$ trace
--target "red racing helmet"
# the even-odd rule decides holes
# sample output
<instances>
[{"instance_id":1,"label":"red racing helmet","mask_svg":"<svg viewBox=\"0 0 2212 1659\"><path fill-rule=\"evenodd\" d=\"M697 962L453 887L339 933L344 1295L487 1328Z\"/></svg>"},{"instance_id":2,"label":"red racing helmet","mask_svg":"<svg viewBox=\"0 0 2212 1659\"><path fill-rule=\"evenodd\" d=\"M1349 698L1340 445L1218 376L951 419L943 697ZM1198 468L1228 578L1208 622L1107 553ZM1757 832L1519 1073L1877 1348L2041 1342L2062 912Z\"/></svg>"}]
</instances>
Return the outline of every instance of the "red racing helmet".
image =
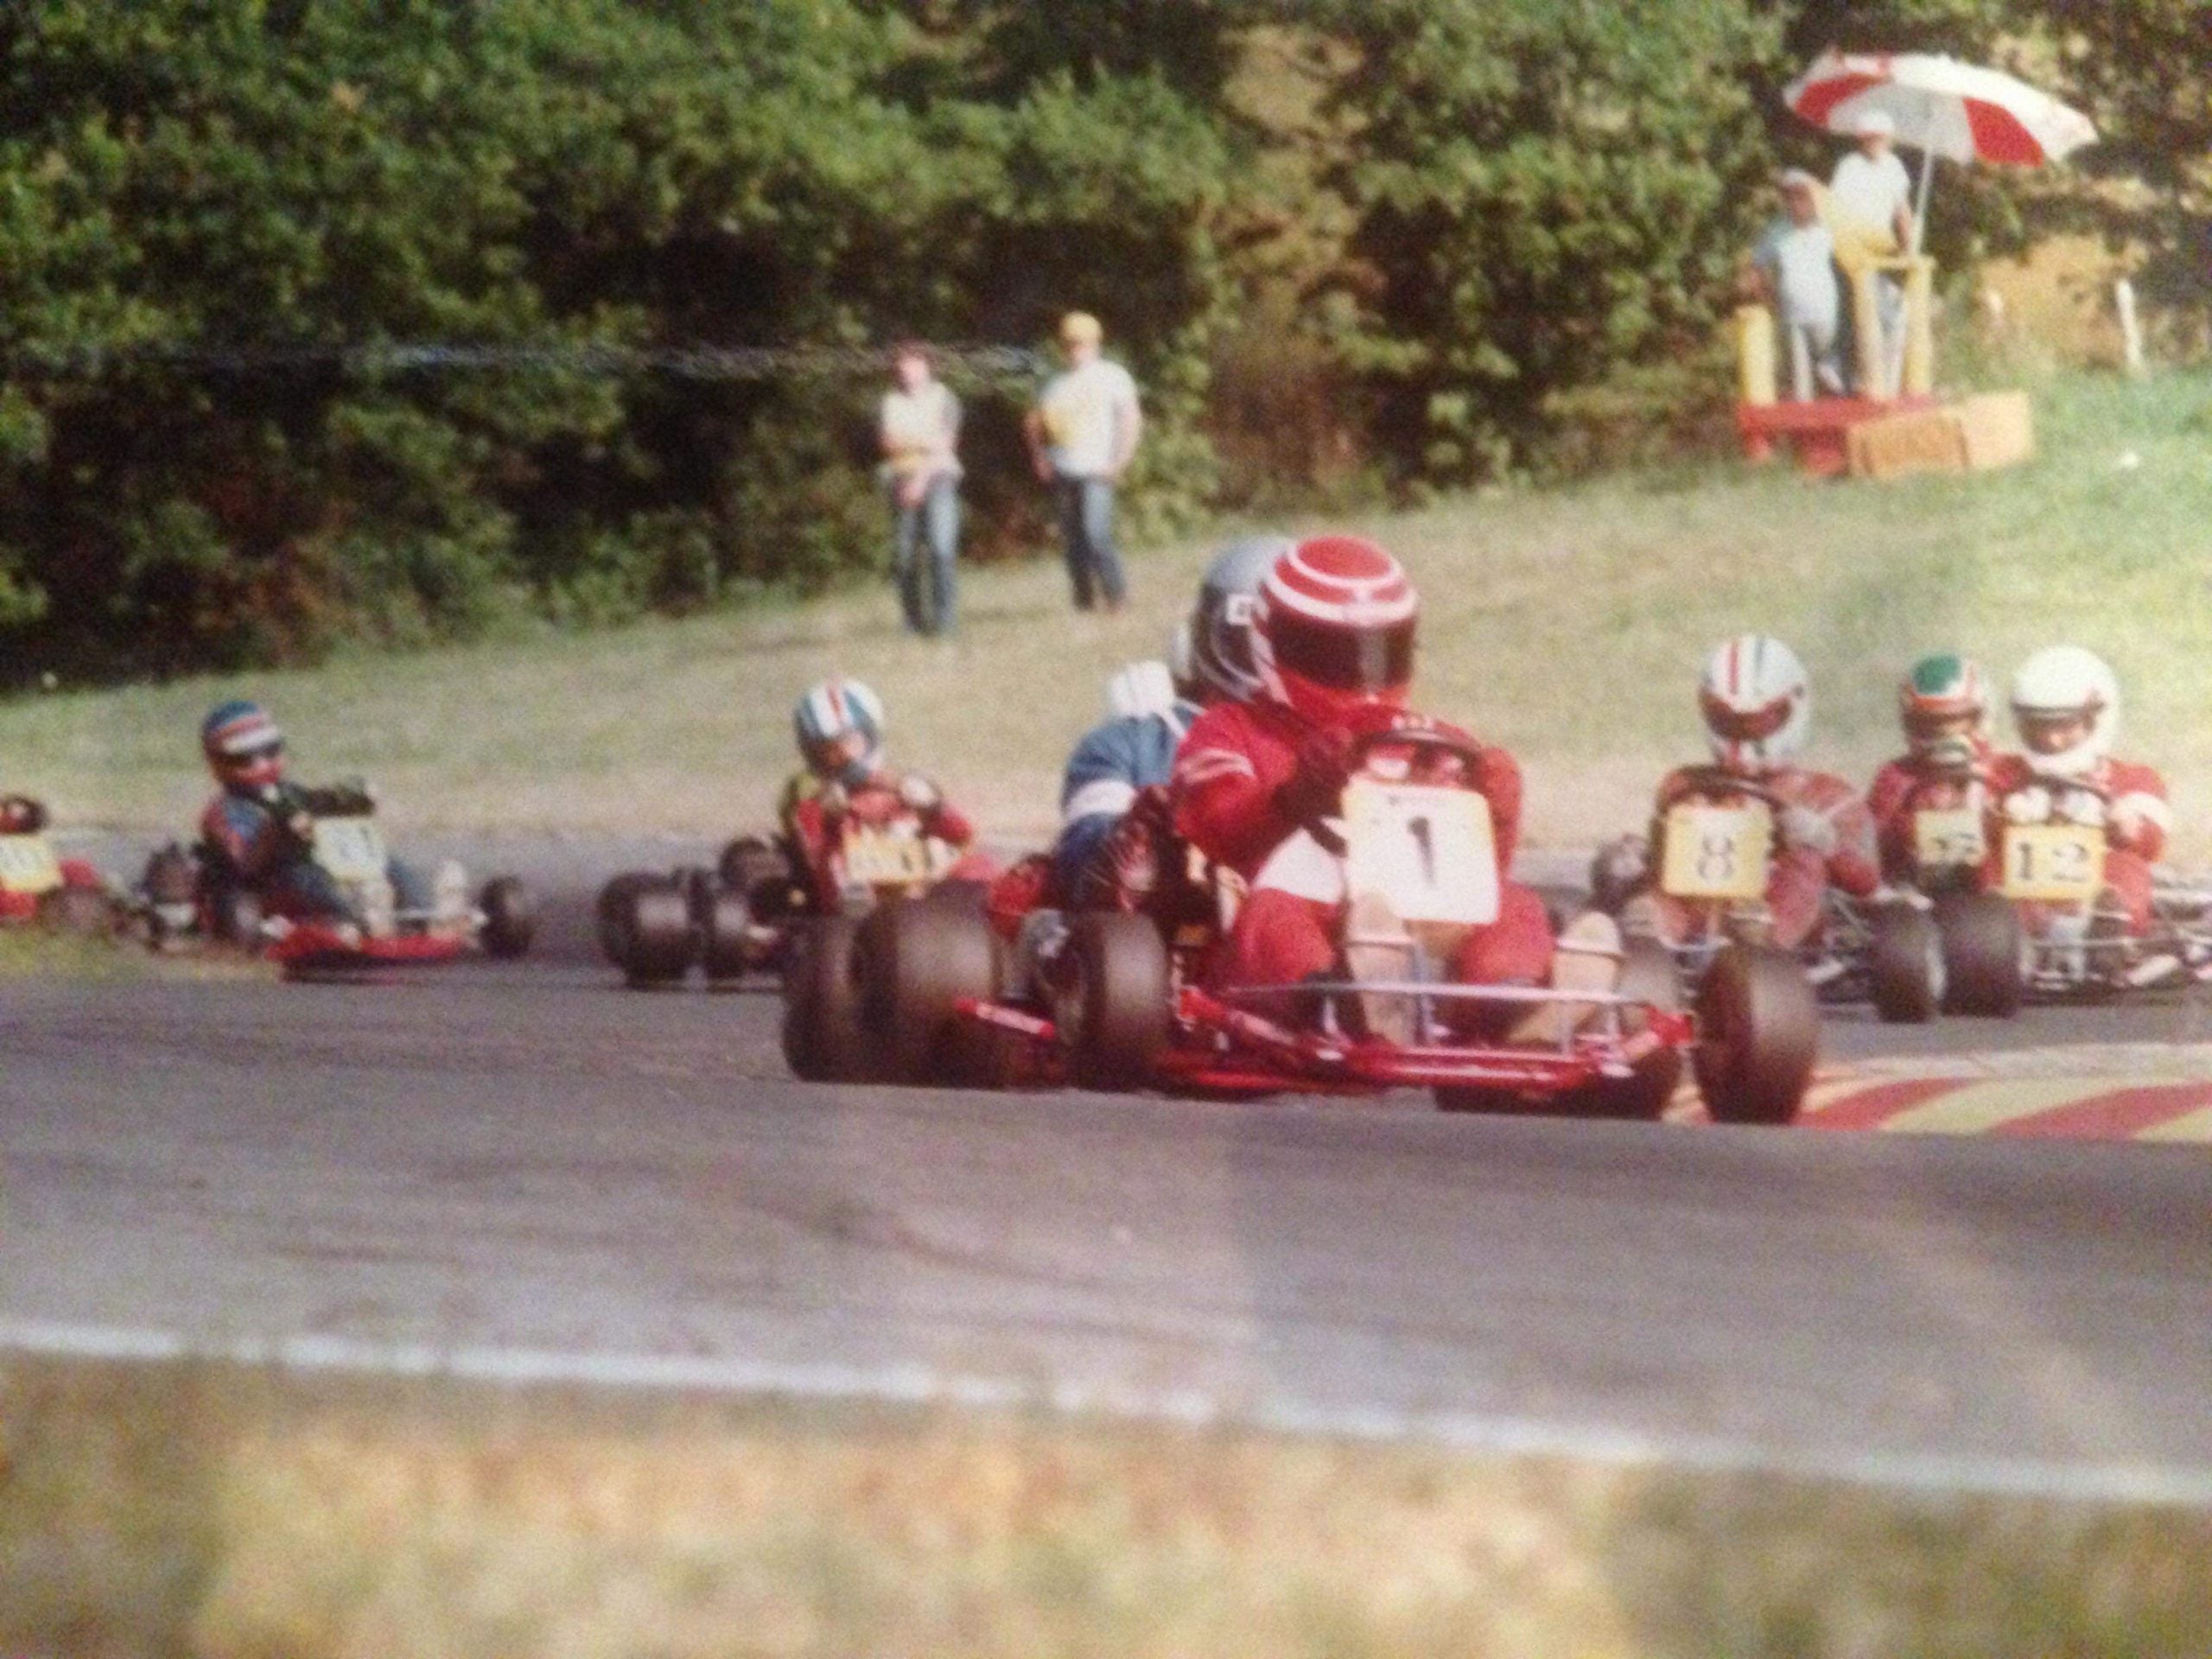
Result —
<instances>
[{"instance_id":1,"label":"red racing helmet","mask_svg":"<svg viewBox=\"0 0 2212 1659\"><path fill-rule=\"evenodd\" d=\"M1268 696L1318 724L1339 724L1369 709L1403 708L1412 677L1419 599L1402 566L1387 550L1367 537L1325 535L1300 541L1279 556L1261 585L1253 636L1253 664Z\"/></svg>"}]
</instances>

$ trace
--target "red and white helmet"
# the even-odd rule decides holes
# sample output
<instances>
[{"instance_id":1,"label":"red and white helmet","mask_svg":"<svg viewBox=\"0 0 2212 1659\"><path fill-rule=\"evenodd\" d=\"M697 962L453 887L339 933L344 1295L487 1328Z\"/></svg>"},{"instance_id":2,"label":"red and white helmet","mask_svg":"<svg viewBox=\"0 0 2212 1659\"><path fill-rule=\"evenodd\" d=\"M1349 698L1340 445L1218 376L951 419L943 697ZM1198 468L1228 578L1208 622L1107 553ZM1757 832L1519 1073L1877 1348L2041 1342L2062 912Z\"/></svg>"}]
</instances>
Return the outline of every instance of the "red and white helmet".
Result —
<instances>
[{"instance_id":1,"label":"red and white helmet","mask_svg":"<svg viewBox=\"0 0 2212 1659\"><path fill-rule=\"evenodd\" d=\"M1801 661L1787 645L1769 636L1745 632L1723 642L1707 658L1698 698L1712 753L1724 768L1747 774L1760 773L1783 763L1802 751L1810 727L1810 701L1808 677Z\"/></svg>"},{"instance_id":2,"label":"red and white helmet","mask_svg":"<svg viewBox=\"0 0 2212 1659\"><path fill-rule=\"evenodd\" d=\"M1366 710L1403 707L1412 677L1419 599L1404 569L1392 555L1369 538L1326 535L1298 542L1278 557L1260 586L1252 639L1253 665L1266 695L1317 724L1338 724Z\"/></svg>"},{"instance_id":3,"label":"red and white helmet","mask_svg":"<svg viewBox=\"0 0 2212 1659\"><path fill-rule=\"evenodd\" d=\"M2012 689L2012 709L2027 765L2037 775L2063 779L2078 778L2090 772L2108 752L2116 734L2120 711L2120 691L2113 670L2100 657L2082 646L2050 645L2033 653L2018 669Z\"/></svg>"}]
</instances>

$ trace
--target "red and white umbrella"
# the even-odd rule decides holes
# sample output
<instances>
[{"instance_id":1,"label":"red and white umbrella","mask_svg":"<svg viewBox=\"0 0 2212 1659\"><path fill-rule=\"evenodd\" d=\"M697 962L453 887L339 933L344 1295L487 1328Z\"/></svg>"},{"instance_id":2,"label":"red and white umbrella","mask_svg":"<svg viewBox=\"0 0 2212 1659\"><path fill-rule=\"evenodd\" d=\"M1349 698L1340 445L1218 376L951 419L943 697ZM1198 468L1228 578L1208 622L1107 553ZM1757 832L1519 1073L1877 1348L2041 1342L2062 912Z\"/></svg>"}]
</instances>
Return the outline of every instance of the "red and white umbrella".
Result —
<instances>
[{"instance_id":1,"label":"red and white umbrella","mask_svg":"<svg viewBox=\"0 0 2212 1659\"><path fill-rule=\"evenodd\" d=\"M1834 133L1852 134L1863 115L1880 111L1895 123L1897 143L1924 152L1914 232L1916 244L1935 157L2031 166L2057 161L2098 137L2088 117L2008 73L1929 54L1845 53L1830 48L1784 91L1785 103L1800 118Z\"/></svg>"}]
</instances>

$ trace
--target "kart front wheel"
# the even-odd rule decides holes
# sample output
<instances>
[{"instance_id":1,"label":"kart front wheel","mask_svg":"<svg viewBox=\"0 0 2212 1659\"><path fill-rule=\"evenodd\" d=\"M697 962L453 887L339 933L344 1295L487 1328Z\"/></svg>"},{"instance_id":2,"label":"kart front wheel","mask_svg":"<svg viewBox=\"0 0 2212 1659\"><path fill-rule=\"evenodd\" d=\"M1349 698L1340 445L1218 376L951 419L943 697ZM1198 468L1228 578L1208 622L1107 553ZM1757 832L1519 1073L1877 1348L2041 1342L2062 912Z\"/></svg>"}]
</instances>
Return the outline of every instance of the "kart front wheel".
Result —
<instances>
[{"instance_id":1,"label":"kart front wheel","mask_svg":"<svg viewBox=\"0 0 2212 1659\"><path fill-rule=\"evenodd\" d=\"M1870 916L1867 970L1871 1001L1878 1017L1885 1022L1918 1024L1931 1020L1943 1002L1946 976L1942 940L1936 924L1926 912L1908 905L1891 904L1874 909Z\"/></svg>"},{"instance_id":2,"label":"kart front wheel","mask_svg":"<svg viewBox=\"0 0 2212 1659\"><path fill-rule=\"evenodd\" d=\"M621 926L626 950L620 960L628 984L642 988L679 981L690 966L697 944L685 894L678 886L664 879L636 886L628 893Z\"/></svg>"},{"instance_id":3,"label":"kart front wheel","mask_svg":"<svg viewBox=\"0 0 2212 1659\"><path fill-rule=\"evenodd\" d=\"M709 982L727 982L741 977L748 966L747 939L752 918L742 893L716 887L695 902L695 913L700 931L702 970Z\"/></svg>"},{"instance_id":4,"label":"kart front wheel","mask_svg":"<svg viewBox=\"0 0 2212 1659\"><path fill-rule=\"evenodd\" d=\"M1085 1088L1114 1091L1138 1089L1148 1084L1172 1035L1173 988L1167 952L1158 928L1147 916L1118 912L1089 912L1073 918L1066 948L1073 981L1062 1005L1061 1022L1067 1030L1071 1075Z\"/></svg>"},{"instance_id":5,"label":"kart front wheel","mask_svg":"<svg viewBox=\"0 0 2212 1659\"><path fill-rule=\"evenodd\" d=\"M1946 969L1945 1011L1963 1015L2009 1018L2018 1014L2023 1000L2024 938L2020 916L2012 902L1999 893L1964 893L1939 901L1935 912Z\"/></svg>"},{"instance_id":6,"label":"kart front wheel","mask_svg":"<svg viewBox=\"0 0 2212 1659\"><path fill-rule=\"evenodd\" d=\"M524 956L534 938L537 921L536 908L528 889L519 878L506 874L489 880L480 895L479 906L485 918L480 938L483 950L494 959L509 960Z\"/></svg>"},{"instance_id":7,"label":"kart front wheel","mask_svg":"<svg viewBox=\"0 0 2212 1659\"><path fill-rule=\"evenodd\" d=\"M861 1022L862 992L860 977L859 925L854 918L831 916L805 929L798 939L785 974L781 1043L785 1060L795 1076L808 1082L850 1082L866 1080L872 1073L869 1043Z\"/></svg>"},{"instance_id":8,"label":"kart front wheel","mask_svg":"<svg viewBox=\"0 0 2212 1659\"><path fill-rule=\"evenodd\" d=\"M630 927L632 902L637 893L662 879L651 872L629 871L615 875L603 885L594 904L595 936L602 955L612 965L625 967L630 954Z\"/></svg>"},{"instance_id":9,"label":"kart front wheel","mask_svg":"<svg viewBox=\"0 0 2212 1659\"><path fill-rule=\"evenodd\" d=\"M1732 945L1718 953L1698 987L1695 1007L1700 1033L1694 1065L1702 1098L1713 1118L1723 1123L1786 1124L1795 1116L1811 1077L1818 1046L1819 1015L1813 991L1796 958L1772 947Z\"/></svg>"},{"instance_id":10,"label":"kart front wheel","mask_svg":"<svg viewBox=\"0 0 2212 1659\"><path fill-rule=\"evenodd\" d=\"M218 889L210 904L213 928L217 938L238 949L254 950L261 947L264 911L257 894L243 887L230 887Z\"/></svg>"},{"instance_id":11,"label":"kart front wheel","mask_svg":"<svg viewBox=\"0 0 2212 1659\"><path fill-rule=\"evenodd\" d=\"M958 1040L960 1001L988 1000L996 989L996 950L988 921L979 910L922 900L893 902L875 911L862 926L864 1022L880 1046L889 1078L901 1083L957 1084L965 1081L963 1049Z\"/></svg>"}]
</instances>

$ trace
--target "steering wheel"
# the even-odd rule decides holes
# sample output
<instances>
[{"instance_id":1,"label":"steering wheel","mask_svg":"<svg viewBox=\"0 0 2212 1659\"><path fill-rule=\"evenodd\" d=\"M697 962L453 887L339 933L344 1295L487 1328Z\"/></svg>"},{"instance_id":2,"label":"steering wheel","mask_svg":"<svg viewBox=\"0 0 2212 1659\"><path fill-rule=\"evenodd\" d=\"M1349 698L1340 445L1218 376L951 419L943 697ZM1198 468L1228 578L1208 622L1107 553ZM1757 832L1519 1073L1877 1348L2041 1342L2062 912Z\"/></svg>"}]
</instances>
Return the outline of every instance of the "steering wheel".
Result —
<instances>
[{"instance_id":1,"label":"steering wheel","mask_svg":"<svg viewBox=\"0 0 2212 1659\"><path fill-rule=\"evenodd\" d=\"M1755 779L1746 777L1719 766L1708 765L1682 768L1686 794L1708 798L1728 794L1741 795L1760 802L1778 811L1789 804L1774 789Z\"/></svg>"}]
</instances>

